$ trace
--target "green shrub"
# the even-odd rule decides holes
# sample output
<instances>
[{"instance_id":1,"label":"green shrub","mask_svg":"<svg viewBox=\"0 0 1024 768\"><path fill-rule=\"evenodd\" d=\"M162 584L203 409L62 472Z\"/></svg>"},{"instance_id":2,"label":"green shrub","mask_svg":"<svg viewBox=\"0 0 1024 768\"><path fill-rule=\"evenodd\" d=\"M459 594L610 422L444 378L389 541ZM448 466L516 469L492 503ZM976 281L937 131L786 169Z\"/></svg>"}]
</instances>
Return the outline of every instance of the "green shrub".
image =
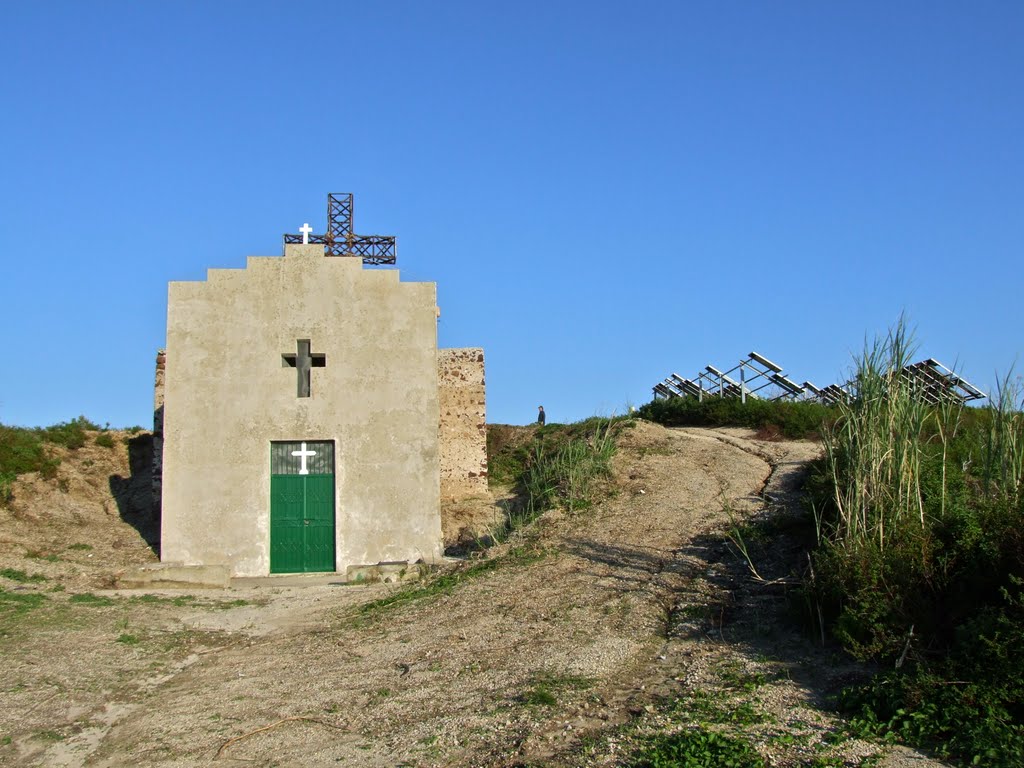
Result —
<instances>
[{"instance_id":1,"label":"green shrub","mask_svg":"<svg viewBox=\"0 0 1024 768\"><path fill-rule=\"evenodd\" d=\"M79 416L78 418L47 427L40 430L43 440L64 446L69 449L74 450L84 446L86 439L86 430L97 431L101 428L83 416Z\"/></svg>"},{"instance_id":2,"label":"green shrub","mask_svg":"<svg viewBox=\"0 0 1024 768\"><path fill-rule=\"evenodd\" d=\"M16 477L13 473L0 473L0 504L6 504L12 501L14 497L13 484Z\"/></svg>"},{"instance_id":3,"label":"green shrub","mask_svg":"<svg viewBox=\"0 0 1024 768\"><path fill-rule=\"evenodd\" d=\"M75 419L43 428L28 428L0 425L0 504L10 501L13 495L11 484L16 476L35 471L39 472L43 479L55 479L60 460L48 455L45 444L49 443L61 445L73 451L85 445L87 431L99 431L99 427L82 415ZM104 432L95 438L98 445L112 448L114 444L112 436Z\"/></svg>"},{"instance_id":4,"label":"green shrub","mask_svg":"<svg viewBox=\"0 0 1024 768\"><path fill-rule=\"evenodd\" d=\"M33 471L39 471L48 461L41 436L37 430L0 425L0 475L11 477Z\"/></svg>"},{"instance_id":5,"label":"green shrub","mask_svg":"<svg viewBox=\"0 0 1024 768\"><path fill-rule=\"evenodd\" d=\"M694 397L658 398L640 408L637 414L642 418L667 426L707 426L711 427L738 426L780 434L788 438L815 438L820 435L823 423L827 423L833 416L833 411L830 407L811 401L773 401L750 398L744 403L735 398L709 397L701 401Z\"/></svg>"}]
</instances>

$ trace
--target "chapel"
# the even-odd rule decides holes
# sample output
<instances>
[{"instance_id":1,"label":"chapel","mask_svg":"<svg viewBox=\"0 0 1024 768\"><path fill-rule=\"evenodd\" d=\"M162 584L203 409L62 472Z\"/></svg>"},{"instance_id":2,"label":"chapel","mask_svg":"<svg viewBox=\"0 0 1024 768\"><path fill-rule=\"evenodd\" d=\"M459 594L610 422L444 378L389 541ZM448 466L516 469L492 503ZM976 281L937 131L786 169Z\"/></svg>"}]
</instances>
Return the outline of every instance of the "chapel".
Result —
<instances>
[{"instance_id":1,"label":"chapel","mask_svg":"<svg viewBox=\"0 0 1024 768\"><path fill-rule=\"evenodd\" d=\"M307 223L297 235L285 235L283 256L250 256L244 269L209 269L206 280L169 283L166 348L158 356L155 441L157 491L161 514L160 561L183 566L223 566L232 577L298 573L348 573L374 565L427 563L442 555L441 497L452 499L486 489L484 357L482 348L438 350L436 283L403 281L395 268L395 238L355 235L352 226L352 194L328 196L328 230L315 236Z\"/></svg>"}]
</instances>

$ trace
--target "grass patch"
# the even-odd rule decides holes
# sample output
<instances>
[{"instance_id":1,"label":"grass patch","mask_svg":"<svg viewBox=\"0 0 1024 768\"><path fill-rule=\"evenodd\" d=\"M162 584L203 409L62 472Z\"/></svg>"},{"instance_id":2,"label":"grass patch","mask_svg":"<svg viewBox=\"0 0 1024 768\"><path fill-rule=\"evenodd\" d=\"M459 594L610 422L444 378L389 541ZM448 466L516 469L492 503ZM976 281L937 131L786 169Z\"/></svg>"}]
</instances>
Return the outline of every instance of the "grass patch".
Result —
<instances>
[{"instance_id":1,"label":"grass patch","mask_svg":"<svg viewBox=\"0 0 1024 768\"><path fill-rule=\"evenodd\" d=\"M113 449L115 446L115 441L113 436L108 432L101 432L96 436L94 441L97 446Z\"/></svg>"},{"instance_id":2,"label":"grass patch","mask_svg":"<svg viewBox=\"0 0 1024 768\"><path fill-rule=\"evenodd\" d=\"M47 599L45 595L31 592L10 592L0 587L0 617L7 618L25 613L42 605Z\"/></svg>"},{"instance_id":3,"label":"grass patch","mask_svg":"<svg viewBox=\"0 0 1024 768\"><path fill-rule=\"evenodd\" d=\"M116 638L116 642L131 646L138 645L142 640L136 635L128 633L122 633Z\"/></svg>"},{"instance_id":4,"label":"grass patch","mask_svg":"<svg viewBox=\"0 0 1024 768\"><path fill-rule=\"evenodd\" d=\"M403 587L387 596L361 605L354 612L358 623L360 619L365 620L377 617L383 612L394 607L453 593L457 588L463 584L491 573L503 566L528 564L542 559L546 554L541 551L516 548L509 551L506 555L459 566L454 569L410 585Z\"/></svg>"},{"instance_id":5,"label":"grass patch","mask_svg":"<svg viewBox=\"0 0 1024 768\"><path fill-rule=\"evenodd\" d=\"M30 559L41 560L48 562L59 562L60 558L57 554L50 552L45 552L34 550L27 550L25 556Z\"/></svg>"},{"instance_id":6,"label":"grass patch","mask_svg":"<svg viewBox=\"0 0 1024 768\"><path fill-rule=\"evenodd\" d=\"M558 693L569 690L585 690L592 687L593 683L591 679L578 676L566 675L557 675L550 673L540 673L532 678L526 691L518 697L518 701L528 706L539 707L555 706L558 702Z\"/></svg>"},{"instance_id":7,"label":"grass patch","mask_svg":"<svg viewBox=\"0 0 1024 768\"><path fill-rule=\"evenodd\" d=\"M69 550L84 551L90 551L94 548L90 545L85 543L75 543L68 547Z\"/></svg>"},{"instance_id":8,"label":"grass patch","mask_svg":"<svg viewBox=\"0 0 1024 768\"><path fill-rule=\"evenodd\" d=\"M73 604L96 606L109 606L114 604L115 600L111 598L97 595L90 593L79 593L70 595L69 602Z\"/></svg>"},{"instance_id":9,"label":"grass patch","mask_svg":"<svg viewBox=\"0 0 1024 768\"><path fill-rule=\"evenodd\" d=\"M212 607L223 610L225 610L253 605L250 601L243 599L237 599L229 601L214 603Z\"/></svg>"},{"instance_id":10,"label":"grass patch","mask_svg":"<svg viewBox=\"0 0 1024 768\"><path fill-rule=\"evenodd\" d=\"M25 571L9 568L0 569L0 576L16 582L25 583L36 583L46 581L47 577L41 574L27 574Z\"/></svg>"}]
</instances>

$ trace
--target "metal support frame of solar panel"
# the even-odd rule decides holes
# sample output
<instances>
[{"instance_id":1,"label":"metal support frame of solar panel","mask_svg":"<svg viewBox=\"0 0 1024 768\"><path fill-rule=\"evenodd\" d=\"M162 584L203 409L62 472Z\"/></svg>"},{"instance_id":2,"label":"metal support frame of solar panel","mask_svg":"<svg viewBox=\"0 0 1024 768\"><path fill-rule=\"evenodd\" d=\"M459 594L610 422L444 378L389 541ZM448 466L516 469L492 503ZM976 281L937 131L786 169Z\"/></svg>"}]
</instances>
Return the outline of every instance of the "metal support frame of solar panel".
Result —
<instances>
[{"instance_id":1,"label":"metal support frame of solar panel","mask_svg":"<svg viewBox=\"0 0 1024 768\"><path fill-rule=\"evenodd\" d=\"M985 398L986 394L935 359L931 358L905 366L900 372L900 378L915 388L927 402L934 404L950 400L958 400L962 403Z\"/></svg>"},{"instance_id":2,"label":"metal support frame of solar panel","mask_svg":"<svg viewBox=\"0 0 1024 768\"><path fill-rule=\"evenodd\" d=\"M781 367L756 352L752 352L735 366L724 372L709 365L692 380L674 373L652 388L655 398L661 398L693 396L703 401L704 397L738 397L743 400L749 397L761 399L760 391L774 384L781 392L770 399L795 398L804 393L804 387L795 383L783 374ZM731 376L739 371L739 382ZM754 375L747 378L748 371Z\"/></svg>"},{"instance_id":3,"label":"metal support frame of solar panel","mask_svg":"<svg viewBox=\"0 0 1024 768\"><path fill-rule=\"evenodd\" d=\"M685 395L694 396L700 399L702 394L699 385L691 380L682 377L673 372L670 377L674 386L677 390Z\"/></svg>"},{"instance_id":4,"label":"metal support frame of solar panel","mask_svg":"<svg viewBox=\"0 0 1024 768\"><path fill-rule=\"evenodd\" d=\"M716 381L719 396L739 397L744 400L748 397L759 399L764 397L759 392L773 385L782 391L769 399L775 400L787 398L796 398L804 393L804 388L784 375L780 366L756 352L751 352L733 368L723 372L709 365L698 377L702 384L705 379L712 383L712 390ZM738 371L740 380L738 383L731 375ZM754 374L748 378L747 371ZM764 380L755 385L759 378Z\"/></svg>"},{"instance_id":5,"label":"metal support frame of solar panel","mask_svg":"<svg viewBox=\"0 0 1024 768\"><path fill-rule=\"evenodd\" d=\"M679 395L671 390L663 383L659 383L652 387L655 399L663 398L666 399L677 396Z\"/></svg>"},{"instance_id":6,"label":"metal support frame of solar panel","mask_svg":"<svg viewBox=\"0 0 1024 768\"><path fill-rule=\"evenodd\" d=\"M851 393L838 385L832 384L821 389L819 397L824 404L828 405L832 405L849 401L852 397Z\"/></svg>"},{"instance_id":7,"label":"metal support frame of solar panel","mask_svg":"<svg viewBox=\"0 0 1024 768\"><path fill-rule=\"evenodd\" d=\"M913 389L922 399L931 404L952 401L963 403L986 398L986 394L935 359L930 358L906 366L896 373L897 378ZM814 392L818 399L827 405L848 402L856 396L854 380L841 385L830 385L820 390L805 382L804 386Z\"/></svg>"},{"instance_id":8,"label":"metal support frame of solar panel","mask_svg":"<svg viewBox=\"0 0 1024 768\"><path fill-rule=\"evenodd\" d=\"M655 399L662 398L693 396L698 396L694 383L674 373L663 381L655 385L652 389Z\"/></svg>"},{"instance_id":9,"label":"metal support frame of solar panel","mask_svg":"<svg viewBox=\"0 0 1024 768\"><path fill-rule=\"evenodd\" d=\"M817 387L813 382L805 381L801 386L804 391L804 399L810 401L815 401L827 405L833 405L840 401L848 399L848 394L834 384L824 388Z\"/></svg>"}]
</instances>

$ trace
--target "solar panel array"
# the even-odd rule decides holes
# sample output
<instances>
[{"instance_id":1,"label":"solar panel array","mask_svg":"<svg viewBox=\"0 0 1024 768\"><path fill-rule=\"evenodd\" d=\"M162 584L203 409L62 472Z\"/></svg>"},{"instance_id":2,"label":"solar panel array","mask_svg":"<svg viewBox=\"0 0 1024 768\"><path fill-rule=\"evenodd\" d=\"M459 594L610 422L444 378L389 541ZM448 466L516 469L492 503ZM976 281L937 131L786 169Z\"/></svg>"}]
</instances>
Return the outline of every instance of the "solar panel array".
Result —
<instances>
[{"instance_id":1,"label":"solar panel array","mask_svg":"<svg viewBox=\"0 0 1024 768\"><path fill-rule=\"evenodd\" d=\"M723 371L709 364L691 380L674 373L653 388L655 398L691 396L702 400L709 397L768 399L773 400L799 398L805 394L808 386L798 384L783 373L782 367L756 352L750 352L748 356L732 367Z\"/></svg>"},{"instance_id":2,"label":"solar panel array","mask_svg":"<svg viewBox=\"0 0 1024 768\"><path fill-rule=\"evenodd\" d=\"M855 383L832 384L820 389L808 380L799 385L785 374L780 366L756 352L750 352L747 357L725 372L709 364L694 377L689 379L674 373L653 387L654 398L695 397L700 400L713 397L748 399L789 400L803 399L814 400L830 405L848 401L854 397L856 389ZM949 401L964 403L988 397L985 393L934 359L930 358L901 368L897 375L902 382L910 386L929 403Z\"/></svg>"}]
</instances>

